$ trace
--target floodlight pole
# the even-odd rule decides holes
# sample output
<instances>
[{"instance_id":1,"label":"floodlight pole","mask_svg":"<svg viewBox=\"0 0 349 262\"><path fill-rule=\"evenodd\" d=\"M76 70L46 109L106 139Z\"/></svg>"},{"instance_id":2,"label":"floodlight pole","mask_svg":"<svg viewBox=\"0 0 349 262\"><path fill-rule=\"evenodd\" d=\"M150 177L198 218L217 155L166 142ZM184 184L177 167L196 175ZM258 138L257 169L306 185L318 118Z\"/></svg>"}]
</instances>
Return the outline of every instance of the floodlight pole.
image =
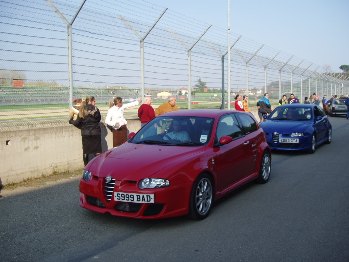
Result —
<instances>
[{"instance_id":1,"label":"floodlight pole","mask_svg":"<svg viewBox=\"0 0 349 262\"><path fill-rule=\"evenodd\" d=\"M210 25L201 35L193 45L189 48L187 52L188 62L188 109L191 109L191 88L192 84L191 79L191 52L192 50L195 46L201 39L211 27L213 25Z\"/></svg>"},{"instance_id":2,"label":"floodlight pole","mask_svg":"<svg viewBox=\"0 0 349 262\"><path fill-rule=\"evenodd\" d=\"M270 60L269 61L265 66L264 64L264 72L265 78L264 93L267 93L267 70L268 66L272 63L279 54L281 52L279 52Z\"/></svg>"},{"instance_id":3,"label":"floodlight pole","mask_svg":"<svg viewBox=\"0 0 349 262\"><path fill-rule=\"evenodd\" d=\"M222 100L220 109L224 109L224 92L225 94L224 85L224 65L225 57L228 53L228 51L227 51L221 56L222 68L222 86L221 90L222 96ZM240 35L231 46L229 50L231 51L237 42L240 40L241 36L242 35ZM230 110L230 106L228 107ZM228 100L230 101L230 99ZM230 104L230 102L228 103ZM229 91L229 88L228 89Z\"/></svg>"},{"instance_id":4,"label":"floodlight pole","mask_svg":"<svg viewBox=\"0 0 349 262\"><path fill-rule=\"evenodd\" d=\"M281 92L282 94L281 89L281 74L282 70L291 60L294 56L292 56L286 61L287 62L283 64L279 70L279 98L281 98Z\"/></svg>"},{"instance_id":5,"label":"floodlight pole","mask_svg":"<svg viewBox=\"0 0 349 262\"><path fill-rule=\"evenodd\" d=\"M300 66L304 61L303 59L291 72L291 88L290 92L293 93L293 74Z\"/></svg>"},{"instance_id":6,"label":"floodlight pole","mask_svg":"<svg viewBox=\"0 0 349 262\"><path fill-rule=\"evenodd\" d=\"M68 51L68 68L69 88L69 107L72 107L73 93L73 72L72 65L73 67L72 60L72 26L74 22L81 10L86 1L87 0L83 0L83 1L78 10L70 22L67 19L54 4L52 0L47 0L48 4L52 7L55 13L57 13L66 24L67 26L67 31Z\"/></svg>"}]
</instances>

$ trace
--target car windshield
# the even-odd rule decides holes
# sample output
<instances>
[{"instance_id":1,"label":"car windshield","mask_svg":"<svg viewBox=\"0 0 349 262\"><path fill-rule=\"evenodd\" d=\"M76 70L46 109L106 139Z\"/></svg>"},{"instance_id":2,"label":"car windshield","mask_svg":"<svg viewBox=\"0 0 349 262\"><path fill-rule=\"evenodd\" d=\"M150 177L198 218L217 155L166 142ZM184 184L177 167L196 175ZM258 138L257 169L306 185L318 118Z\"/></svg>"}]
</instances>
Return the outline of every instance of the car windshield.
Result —
<instances>
[{"instance_id":1,"label":"car windshield","mask_svg":"<svg viewBox=\"0 0 349 262\"><path fill-rule=\"evenodd\" d=\"M333 100L333 104L336 105L345 105L345 101L343 100Z\"/></svg>"},{"instance_id":2,"label":"car windshield","mask_svg":"<svg viewBox=\"0 0 349 262\"><path fill-rule=\"evenodd\" d=\"M154 119L142 128L129 142L137 144L147 144L169 146L198 146L206 144L210 139L214 118L187 116L161 116Z\"/></svg>"},{"instance_id":3,"label":"car windshield","mask_svg":"<svg viewBox=\"0 0 349 262\"><path fill-rule=\"evenodd\" d=\"M313 119L312 108L308 107L278 107L270 114L269 119L274 120L278 120L303 121L307 121Z\"/></svg>"}]
</instances>

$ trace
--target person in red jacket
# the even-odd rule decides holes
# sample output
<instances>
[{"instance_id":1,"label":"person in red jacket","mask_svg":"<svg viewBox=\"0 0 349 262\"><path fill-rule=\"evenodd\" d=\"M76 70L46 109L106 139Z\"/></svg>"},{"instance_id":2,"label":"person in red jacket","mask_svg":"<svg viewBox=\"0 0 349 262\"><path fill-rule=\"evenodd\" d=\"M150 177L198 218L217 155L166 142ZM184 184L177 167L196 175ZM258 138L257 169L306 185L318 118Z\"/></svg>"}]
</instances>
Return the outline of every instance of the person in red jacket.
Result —
<instances>
[{"instance_id":1,"label":"person in red jacket","mask_svg":"<svg viewBox=\"0 0 349 262\"><path fill-rule=\"evenodd\" d=\"M235 109L238 111L245 111L243 107L242 98L243 97L239 94L237 94L235 98Z\"/></svg>"},{"instance_id":2,"label":"person in red jacket","mask_svg":"<svg viewBox=\"0 0 349 262\"><path fill-rule=\"evenodd\" d=\"M155 112L152 106L151 105L151 97L146 97L143 104L139 107L138 112L138 116L141 122L141 127L142 127L147 123L153 119L155 118Z\"/></svg>"}]
</instances>

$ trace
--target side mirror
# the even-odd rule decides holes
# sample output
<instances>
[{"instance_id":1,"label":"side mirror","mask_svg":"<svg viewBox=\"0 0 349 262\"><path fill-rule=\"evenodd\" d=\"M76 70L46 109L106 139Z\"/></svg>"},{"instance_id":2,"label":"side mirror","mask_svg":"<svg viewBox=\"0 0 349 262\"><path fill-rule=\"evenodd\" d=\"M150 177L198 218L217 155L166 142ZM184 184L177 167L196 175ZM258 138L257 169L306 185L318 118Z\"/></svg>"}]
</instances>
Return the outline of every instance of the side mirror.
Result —
<instances>
[{"instance_id":1,"label":"side mirror","mask_svg":"<svg viewBox=\"0 0 349 262\"><path fill-rule=\"evenodd\" d=\"M222 136L219 140L219 144L222 145L228 144L229 143L233 141L233 138L229 136Z\"/></svg>"},{"instance_id":2,"label":"side mirror","mask_svg":"<svg viewBox=\"0 0 349 262\"><path fill-rule=\"evenodd\" d=\"M129 132L128 139L132 139L135 135L136 133L135 132L131 132L130 134Z\"/></svg>"}]
</instances>

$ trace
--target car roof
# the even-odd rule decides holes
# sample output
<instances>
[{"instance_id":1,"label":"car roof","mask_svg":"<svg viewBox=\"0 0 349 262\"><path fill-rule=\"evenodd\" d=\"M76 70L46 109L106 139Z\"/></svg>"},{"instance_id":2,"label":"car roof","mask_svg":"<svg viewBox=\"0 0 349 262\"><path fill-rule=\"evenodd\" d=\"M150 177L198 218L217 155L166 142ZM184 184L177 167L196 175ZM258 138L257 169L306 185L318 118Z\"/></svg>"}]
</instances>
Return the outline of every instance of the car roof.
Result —
<instances>
[{"instance_id":1,"label":"car roof","mask_svg":"<svg viewBox=\"0 0 349 262\"><path fill-rule=\"evenodd\" d=\"M307 108L312 108L317 106L314 104L310 104L294 103L296 104L291 104L281 105L277 107L286 108L300 108L298 107Z\"/></svg>"},{"instance_id":2,"label":"car roof","mask_svg":"<svg viewBox=\"0 0 349 262\"><path fill-rule=\"evenodd\" d=\"M233 110L231 110L211 109L190 109L186 110L180 110L166 113L160 116L190 116L205 117L209 117L213 118L218 117L225 114L230 113L247 113Z\"/></svg>"}]
</instances>

